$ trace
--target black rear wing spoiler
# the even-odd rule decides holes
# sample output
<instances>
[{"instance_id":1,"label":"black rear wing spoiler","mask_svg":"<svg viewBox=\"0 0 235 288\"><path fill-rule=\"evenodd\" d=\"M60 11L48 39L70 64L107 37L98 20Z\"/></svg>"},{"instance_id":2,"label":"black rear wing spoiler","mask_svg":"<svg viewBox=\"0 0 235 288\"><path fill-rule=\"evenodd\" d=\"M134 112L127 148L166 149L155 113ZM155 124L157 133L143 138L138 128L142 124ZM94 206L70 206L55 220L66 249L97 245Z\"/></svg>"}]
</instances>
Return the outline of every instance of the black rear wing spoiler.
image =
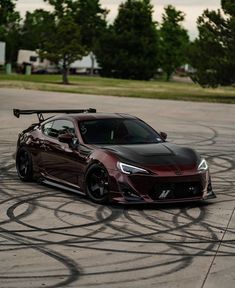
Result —
<instances>
[{"instance_id":1,"label":"black rear wing spoiler","mask_svg":"<svg viewBox=\"0 0 235 288\"><path fill-rule=\"evenodd\" d=\"M68 114L75 113L96 113L96 109L92 108L87 108L89 109L63 109L45 110L27 110L13 109L13 113L15 117L19 118L21 114L22 115L26 115L37 114L39 122L45 121L44 120L43 113L59 113L63 114L64 113Z\"/></svg>"}]
</instances>

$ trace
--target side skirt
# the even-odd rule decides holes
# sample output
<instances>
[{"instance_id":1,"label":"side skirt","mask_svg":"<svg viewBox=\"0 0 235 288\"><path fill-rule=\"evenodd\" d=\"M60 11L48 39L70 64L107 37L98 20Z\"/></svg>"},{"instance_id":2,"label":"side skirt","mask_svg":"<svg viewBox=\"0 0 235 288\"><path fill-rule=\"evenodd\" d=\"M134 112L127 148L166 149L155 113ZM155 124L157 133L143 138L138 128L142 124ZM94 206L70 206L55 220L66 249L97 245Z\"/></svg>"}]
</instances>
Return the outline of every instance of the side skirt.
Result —
<instances>
[{"instance_id":1,"label":"side skirt","mask_svg":"<svg viewBox=\"0 0 235 288\"><path fill-rule=\"evenodd\" d=\"M55 188L61 189L69 192L75 193L81 195L85 196L85 193L79 190L78 190L75 188L59 183L43 178L42 177L39 181L39 182L44 184L47 185L51 186Z\"/></svg>"}]
</instances>

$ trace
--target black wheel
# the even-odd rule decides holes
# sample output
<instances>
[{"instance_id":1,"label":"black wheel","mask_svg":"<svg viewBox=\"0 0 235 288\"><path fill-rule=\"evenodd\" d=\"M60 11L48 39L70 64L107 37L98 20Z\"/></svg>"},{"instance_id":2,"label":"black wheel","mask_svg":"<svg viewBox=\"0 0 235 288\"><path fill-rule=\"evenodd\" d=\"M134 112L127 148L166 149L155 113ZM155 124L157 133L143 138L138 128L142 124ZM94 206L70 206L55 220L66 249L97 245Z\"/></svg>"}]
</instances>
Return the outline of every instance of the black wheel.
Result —
<instances>
[{"instance_id":1,"label":"black wheel","mask_svg":"<svg viewBox=\"0 0 235 288\"><path fill-rule=\"evenodd\" d=\"M103 204L108 201L109 193L109 176L107 170L102 166L98 164L93 164L88 170L86 174L85 180L86 188L86 193L92 201L98 203Z\"/></svg>"},{"instance_id":2,"label":"black wheel","mask_svg":"<svg viewBox=\"0 0 235 288\"><path fill-rule=\"evenodd\" d=\"M32 181L33 179L33 172L32 157L30 153L27 148L23 147L18 150L16 158L16 167L19 178L23 181Z\"/></svg>"}]
</instances>

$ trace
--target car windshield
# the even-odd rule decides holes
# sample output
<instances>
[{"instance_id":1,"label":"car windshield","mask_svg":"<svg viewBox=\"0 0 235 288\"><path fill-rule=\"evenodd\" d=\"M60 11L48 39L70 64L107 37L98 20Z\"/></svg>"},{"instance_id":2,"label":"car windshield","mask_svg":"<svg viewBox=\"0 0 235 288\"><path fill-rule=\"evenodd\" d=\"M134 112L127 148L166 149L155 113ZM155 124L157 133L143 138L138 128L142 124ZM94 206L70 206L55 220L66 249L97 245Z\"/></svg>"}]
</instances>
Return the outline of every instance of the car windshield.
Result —
<instances>
[{"instance_id":1,"label":"car windshield","mask_svg":"<svg viewBox=\"0 0 235 288\"><path fill-rule=\"evenodd\" d=\"M158 143L163 141L157 132L141 120L137 119L124 119L99 119L84 121L79 122L79 127L81 135L85 144L90 144L118 145L123 144L139 144Z\"/></svg>"}]
</instances>

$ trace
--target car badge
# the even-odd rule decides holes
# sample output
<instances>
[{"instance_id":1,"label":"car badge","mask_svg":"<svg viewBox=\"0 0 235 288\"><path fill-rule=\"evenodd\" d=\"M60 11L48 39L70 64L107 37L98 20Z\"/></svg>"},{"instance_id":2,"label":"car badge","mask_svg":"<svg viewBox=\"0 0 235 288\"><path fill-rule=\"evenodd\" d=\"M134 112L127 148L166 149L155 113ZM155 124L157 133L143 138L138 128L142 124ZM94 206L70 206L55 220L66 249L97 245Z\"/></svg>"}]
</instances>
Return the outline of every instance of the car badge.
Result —
<instances>
[{"instance_id":1,"label":"car badge","mask_svg":"<svg viewBox=\"0 0 235 288\"><path fill-rule=\"evenodd\" d=\"M171 191L170 189L165 189L167 190L162 190L162 192L159 197L159 199L163 199L167 198L168 194L172 192Z\"/></svg>"}]
</instances>

